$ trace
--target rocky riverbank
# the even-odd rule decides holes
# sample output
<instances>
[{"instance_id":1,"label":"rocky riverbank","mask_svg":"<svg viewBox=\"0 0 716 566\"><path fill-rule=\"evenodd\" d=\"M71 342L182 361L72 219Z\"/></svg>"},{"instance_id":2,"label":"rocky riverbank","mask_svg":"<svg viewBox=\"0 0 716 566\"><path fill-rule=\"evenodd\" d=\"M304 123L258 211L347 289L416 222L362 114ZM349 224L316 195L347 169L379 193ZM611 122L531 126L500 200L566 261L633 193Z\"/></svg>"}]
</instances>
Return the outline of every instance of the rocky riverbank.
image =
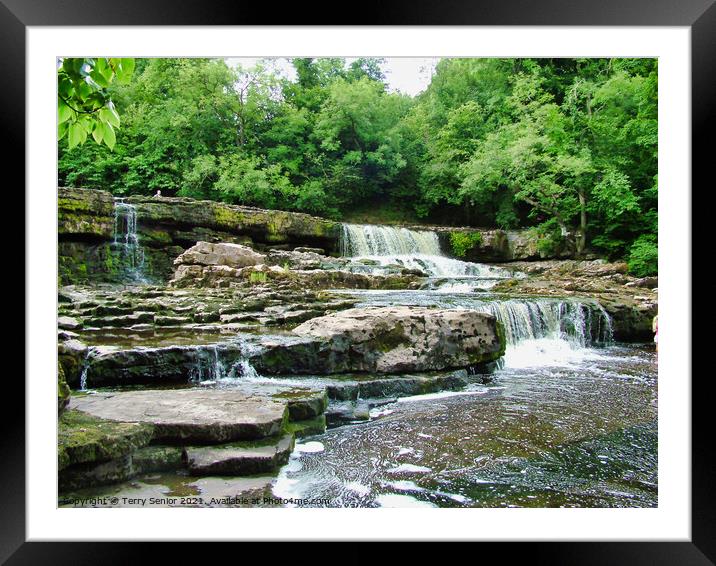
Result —
<instances>
[{"instance_id":1,"label":"rocky riverbank","mask_svg":"<svg viewBox=\"0 0 716 566\"><path fill-rule=\"evenodd\" d=\"M216 202L173 197L146 197L132 196L120 201L135 213L137 242L143 249L143 268L147 277L154 282L164 282L173 274L173 260L197 242L245 244L261 251L317 247L331 257L340 254L343 229L341 223L300 213L260 209ZM126 280L122 259L122 234L126 211L118 209L116 200L106 191L60 187L58 191L58 227L59 281L63 285L93 282L122 282ZM438 236L442 247L448 255L471 262L495 262L572 257L575 247L568 240L558 248L550 249L540 245L539 236L530 230L507 231L495 229L414 226L414 230L433 230Z\"/></svg>"},{"instance_id":2,"label":"rocky riverbank","mask_svg":"<svg viewBox=\"0 0 716 566\"><path fill-rule=\"evenodd\" d=\"M649 341L657 303L657 278L637 279L626 274L626 266L597 260L506 261L540 257L539 244L527 235L456 229L417 230L336 224L316 217L181 199L130 198L120 203L98 191L63 189L60 194L60 281L85 281L83 285L61 285L58 294L58 386L60 487L65 492L166 472L194 477L271 475L287 461L297 437L322 433L328 427L369 420L381 406L402 397L459 390L490 382L509 348L526 341L553 340L568 348L602 347L612 341ZM456 258L490 258L500 266L466 262Z\"/></svg>"}]
</instances>

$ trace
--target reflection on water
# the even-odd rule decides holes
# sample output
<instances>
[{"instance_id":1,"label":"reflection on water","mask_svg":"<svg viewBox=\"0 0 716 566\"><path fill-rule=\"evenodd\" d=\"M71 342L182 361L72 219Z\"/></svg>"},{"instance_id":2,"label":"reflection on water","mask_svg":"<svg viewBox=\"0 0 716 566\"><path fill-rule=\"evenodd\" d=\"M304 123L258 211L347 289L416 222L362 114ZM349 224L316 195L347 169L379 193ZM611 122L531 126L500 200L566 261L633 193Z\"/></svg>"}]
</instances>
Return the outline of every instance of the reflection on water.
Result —
<instances>
[{"instance_id":1,"label":"reflection on water","mask_svg":"<svg viewBox=\"0 0 716 566\"><path fill-rule=\"evenodd\" d=\"M569 365L501 369L493 386L476 386L475 395L455 395L429 399L417 397L394 404L373 422L330 430L319 438L325 449L317 453L297 452L282 471L273 489L276 496L299 498L328 498L331 506L411 506L419 502L440 506L494 507L513 506L644 507L657 505L656 361L653 351L646 347L608 347Z\"/></svg>"}]
</instances>

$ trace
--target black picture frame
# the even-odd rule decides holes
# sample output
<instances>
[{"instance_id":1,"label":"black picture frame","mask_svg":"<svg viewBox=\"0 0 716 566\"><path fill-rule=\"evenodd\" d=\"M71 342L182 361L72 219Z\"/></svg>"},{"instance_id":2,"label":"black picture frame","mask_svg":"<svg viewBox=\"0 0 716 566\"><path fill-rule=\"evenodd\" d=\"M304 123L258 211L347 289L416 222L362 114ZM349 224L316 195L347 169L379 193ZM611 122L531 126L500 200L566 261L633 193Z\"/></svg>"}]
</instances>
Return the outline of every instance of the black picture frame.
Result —
<instances>
[{"instance_id":1,"label":"black picture frame","mask_svg":"<svg viewBox=\"0 0 716 566\"><path fill-rule=\"evenodd\" d=\"M206 0L0 0L0 41L4 79L0 94L5 139L4 162L10 165L24 162L25 120L25 38L27 26L110 25L346 25L463 25L690 26L692 43L692 187L679 187L692 202L692 226L707 226L714 191L710 165L713 160L710 140L715 129L716 99L716 0L543 0L457 1L430 2L426 0L361 2L358 10L346 12L298 3L282 5L280 9L264 3L238 1L228 4ZM501 555L554 564L713 564L716 559L716 483L713 479L713 444L708 391L711 371L695 374L692 383L692 534L690 542L570 542L510 543L510 550L500 549ZM148 554L136 544L114 543L25 543L25 433L24 404L19 405L25 394L24 383L8 374L3 384L5 403L12 399L20 413L5 420L0 440L2 459L0 489L0 561L9 564L44 563L128 563ZM715 289L707 277L696 277L695 268L692 272L692 298ZM181 555L182 561L191 559L185 545L164 545L162 561ZM708 351L706 331L698 334L692 325L692 354ZM700 248L696 229L692 229L693 252L692 265L706 255ZM688 383L691 376L668 376ZM33 298L25 294L26 305Z\"/></svg>"}]
</instances>

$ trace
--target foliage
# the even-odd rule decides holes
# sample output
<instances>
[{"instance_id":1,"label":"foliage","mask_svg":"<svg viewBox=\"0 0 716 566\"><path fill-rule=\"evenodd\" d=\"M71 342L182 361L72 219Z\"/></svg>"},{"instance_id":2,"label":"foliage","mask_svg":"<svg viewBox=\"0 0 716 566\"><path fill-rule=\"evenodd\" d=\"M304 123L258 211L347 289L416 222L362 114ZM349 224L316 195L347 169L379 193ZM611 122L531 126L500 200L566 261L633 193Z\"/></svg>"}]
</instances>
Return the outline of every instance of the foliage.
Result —
<instances>
[{"instance_id":1,"label":"foliage","mask_svg":"<svg viewBox=\"0 0 716 566\"><path fill-rule=\"evenodd\" d=\"M482 242L482 234L478 232L450 232L450 241L453 254L458 257L465 257L469 251L480 245Z\"/></svg>"},{"instance_id":2,"label":"foliage","mask_svg":"<svg viewBox=\"0 0 716 566\"><path fill-rule=\"evenodd\" d=\"M258 284L262 284L267 282L268 278L267 274L264 272L255 271L250 273L249 278L249 282L253 285Z\"/></svg>"},{"instance_id":3,"label":"foliage","mask_svg":"<svg viewBox=\"0 0 716 566\"><path fill-rule=\"evenodd\" d=\"M92 114L69 113L63 102L58 107L65 134L60 141L58 175L61 183L109 190L117 195L162 193L316 214L337 219L365 217L416 218L455 225L510 228L533 227L540 233L539 248L546 253L573 239L580 253L592 250L612 258L641 257L657 231L657 60L647 59L442 59L427 89L414 98L388 90L381 59L299 58L291 60L297 75L293 80L277 75L273 67L262 62L251 68L229 67L223 59L137 59L131 80L126 80L130 63L114 66L117 80L111 80L105 59L64 60L58 74L63 93L82 94L79 103ZM111 134L92 123L93 116L110 119ZM104 145L79 145L86 135L95 134ZM115 129L114 103L122 120L122 130Z\"/></svg>"},{"instance_id":4,"label":"foliage","mask_svg":"<svg viewBox=\"0 0 716 566\"><path fill-rule=\"evenodd\" d=\"M58 85L58 141L66 137L70 148L84 144L88 136L92 137L97 144L104 143L110 150L114 148L116 141L115 129L120 127L120 119L110 95L109 88L115 78L121 83L129 83L136 63L133 58L64 58L59 64L57 73Z\"/></svg>"},{"instance_id":5,"label":"foliage","mask_svg":"<svg viewBox=\"0 0 716 566\"><path fill-rule=\"evenodd\" d=\"M638 277L643 277L658 274L658 248L656 238L651 234L644 234L637 239L631 246L628 259L628 268L630 273Z\"/></svg>"}]
</instances>

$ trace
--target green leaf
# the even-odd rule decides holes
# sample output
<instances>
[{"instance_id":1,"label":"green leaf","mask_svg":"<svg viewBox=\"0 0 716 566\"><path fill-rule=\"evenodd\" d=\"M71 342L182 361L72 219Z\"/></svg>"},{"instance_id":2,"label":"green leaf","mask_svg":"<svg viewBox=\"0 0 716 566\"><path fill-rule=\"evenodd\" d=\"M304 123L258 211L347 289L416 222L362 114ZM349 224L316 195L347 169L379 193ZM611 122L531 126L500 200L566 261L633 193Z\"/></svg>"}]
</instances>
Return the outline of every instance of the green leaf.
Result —
<instances>
[{"instance_id":1,"label":"green leaf","mask_svg":"<svg viewBox=\"0 0 716 566\"><path fill-rule=\"evenodd\" d=\"M99 87L104 88L109 87L109 82L107 78L96 68L91 71L90 76Z\"/></svg>"},{"instance_id":2,"label":"green leaf","mask_svg":"<svg viewBox=\"0 0 716 566\"><path fill-rule=\"evenodd\" d=\"M120 65L116 68L117 73L117 77L120 82L125 84L129 82L134 71L135 63L134 58L120 58Z\"/></svg>"},{"instance_id":3,"label":"green leaf","mask_svg":"<svg viewBox=\"0 0 716 566\"><path fill-rule=\"evenodd\" d=\"M101 120L115 127L120 127L120 121L119 116L113 106L114 105L109 105L99 111L99 116Z\"/></svg>"},{"instance_id":4,"label":"green leaf","mask_svg":"<svg viewBox=\"0 0 716 566\"><path fill-rule=\"evenodd\" d=\"M88 134L82 124L78 122L73 123L69 124L68 131L68 136L69 148L71 149L78 145L80 145L84 143Z\"/></svg>"},{"instance_id":5,"label":"green leaf","mask_svg":"<svg viewBox=\"0 0 716 566\"><path fill-rule=\"evenodd\" d=\"M74 111L62 100L58 98L58 119L59 123L63 123L71 119L74 115Z\"/></svg>"},{"instance_id":6,"label":"green leaf","mask_svg":"<svg viewBox=\"0 0 716 566\"><path fill-rule=\"evenodd\" d=\"M102 124L103 128L103 139L104 143L108 146L110 150L113 150L116 142L116 138L115 133L111 124L109 123Z\"/></svg>"},{"instance_id":7,"label":"green leaf","mask_svg":"<svg viewBox=\"0 0 716 566\"><path fill-rule=\"evenodd\" d=\"M67 133L68 127L68 123L66 122L60 122L58 125L58 140L60 140L64 138L64 137Z\"/></svg>"},{"instance_id":8,"label":"green leaf","mask_svg":"<svg viewBox=\"0 0 716 566\"><path fill-rule=\"evenodd\" d=\"M104 136L104 125L101 121L96 121L93 128L92 133L93 138L97 144L101 144L103 140Z\"/></svg>"},{"instance_id":9,"label":"green leaf","mask_svg":"<svg viewBox=\"0 0 716 566\"><path fill-rule=\"evenodd\" d=\"M92 87L88 83L83 80L78 84L77 89L80 99L85 100L93 91Z\"/></svg>"}]
</instances>

